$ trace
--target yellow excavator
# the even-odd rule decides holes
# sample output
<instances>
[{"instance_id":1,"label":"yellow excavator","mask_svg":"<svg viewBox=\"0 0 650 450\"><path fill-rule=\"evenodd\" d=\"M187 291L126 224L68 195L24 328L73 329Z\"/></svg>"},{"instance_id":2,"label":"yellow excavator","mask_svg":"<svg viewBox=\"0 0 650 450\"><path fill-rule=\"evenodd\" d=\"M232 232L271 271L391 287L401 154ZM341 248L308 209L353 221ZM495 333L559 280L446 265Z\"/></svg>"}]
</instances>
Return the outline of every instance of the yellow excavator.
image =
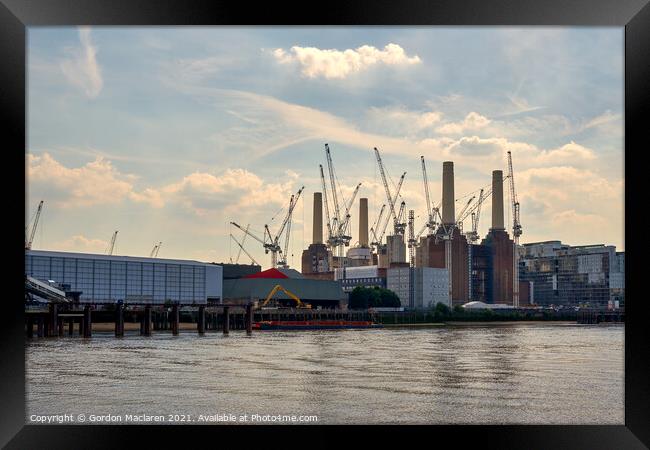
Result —
<instances>
[{"instance_id":1,"label":"yellow excavator","mask_svg":"<svg viewBox=\"0 0 650 450\"><path fill-rule=\"evenodd\" d=\"M260 308L266 306L274 295L280 290L287 294L291 299L295 300L297 309L298 308L311 309L311 305L303 303L297 296L282 286L278 284L270 291L265 300L259 307Z\"/></svg>"}]
</instances>

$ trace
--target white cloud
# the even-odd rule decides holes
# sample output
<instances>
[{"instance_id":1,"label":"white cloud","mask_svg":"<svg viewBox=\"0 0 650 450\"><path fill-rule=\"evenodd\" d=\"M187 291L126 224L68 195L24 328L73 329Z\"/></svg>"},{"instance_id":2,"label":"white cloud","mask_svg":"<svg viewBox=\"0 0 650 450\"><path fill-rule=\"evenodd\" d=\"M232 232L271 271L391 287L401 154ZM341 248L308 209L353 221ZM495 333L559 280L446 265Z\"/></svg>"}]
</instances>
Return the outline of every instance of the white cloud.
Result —
<instances>
[{"instance_id":1,"label":"white cloud","mask_svg":"<svg viewBox=\"0 0 650 450\"><path fill-rule=\"evenodd\" d=\"M353 73L357 73L377 64L396 65L411 65L420 63L421 59L417 56L408 56L402 47L396 44L390 43L381 50L373 46L364 45L354 50L350 49L342 51L334 49L321 49L313 47L307 47L293 46L288 52L280 48L274 50L273 55L279 63L286 64L297 62L301 66L303 75L309 78L315 78L321 76L328 79L342 79Z\"/></svg>"},{"instance_id":2,"label":"white cloud","mask_svg":"<svg viewBox=\"0 0 650 450\"><path fill-rule=\"evenodd\" d=\"M287 203L291 195L297 177L296 173L288 174L287 180L283 183L267 183L257 175L244 169L227 169L224 173L217 175L201 172L196 172L184 177L179 182L168 185L159 190L161 196L168 202L178 202L188 209L200 216L215 212L227 214L268 205L280 205Z\"/></svg>"},{"instance_id":3,"label":"white cloud","mask_svg":"<svg viewBox=\"0 0 650 450\"><path fill-rule=\"evenodd\" d=\"M438 123L442 120L443 114L438 111L415 111L409 110L403 107L371 107L366 114L366 120L371 128L388 135L404 136L413 135L432 130L434 125Z\"/></svg>"},{"instance_id":4,"label":"white cloud","mask_svg":"<svg viewBox=\"0 0 650 450\"><path fill-rule=\"evenodd\" d=\"M96 60L97 49L93 44L91 37L91 29L88 27L79 27L79 35L81 48L69 49L71 54L70 58L61 62L60 67L67 80L73 85L83 90L86 95L90 98L94 98L98 96L103 87L103 80L100 66Z\"/></svg>"},{"instance_id":5,"label":"white cloud","mask_svg":"<svg viewBox=\"0 0 650 450\"><path fill-rule=\"evenodd\" d=\"M31 186L47 193L51 201L63 208L84 207L107 204L118 204L126 200L138 203L145 203L154 208L161 208L171 203L180 204L196 215L202 216L213 213L226 214L244 209L259 208L271 205L277 206L287 203L300 177L298 173L287 169L283 182L268 183L255 174L243 169L228 169L217 175L204 172L195 172L183 177L180 181L171 183L159 188L147 187L137 192L133 183L137 177L123 174L116 170L109 161L101 157L78 168L69 168L52 158L47 152L40 156L28 155L28 178Z\"/></svg>"},{"instance_id":6,"label":"white cloud","mask_svg":"<svg viewBox=\"0 0 650 450\"><path fill-rule=\"evenodd\" d=\"M89 238L82 235L75 235L70 238L60 242L53 243L51 248L52 250L81 252L88 253L104 253L108 247L109 243L106 241L99 239Z\"/></svg>"},{"instance_id":7,"label":"white cloud","mask_svg":"<svg viewBox=\"0 0 650 450\"><path fill-rule=\"evenodd\" d=\"M50 196L56 197L58 205L65 208L69 207L88 206L99 204L113 204L118 203L131 193L133 188L132 181L134 177L121 174L112 166L111 162L101 157L78 168L68 168L57 161L46 152L41 156L28 154L28 168L27 175L30 185L44 187Z\"/></svg>"},{"instance_id":8,"label":"white cloud","mask_svg":"<svg viewBox=\"0 0 650 450\"><path fill-rule=\"evenodd\" d=\"M462 122L453 122L444 124L436 128L436 132L443 134L460 134L466 131L475 131L485 127L491 122L488 118L475 112L470 112Z\"/></svg>"}]
</instances>

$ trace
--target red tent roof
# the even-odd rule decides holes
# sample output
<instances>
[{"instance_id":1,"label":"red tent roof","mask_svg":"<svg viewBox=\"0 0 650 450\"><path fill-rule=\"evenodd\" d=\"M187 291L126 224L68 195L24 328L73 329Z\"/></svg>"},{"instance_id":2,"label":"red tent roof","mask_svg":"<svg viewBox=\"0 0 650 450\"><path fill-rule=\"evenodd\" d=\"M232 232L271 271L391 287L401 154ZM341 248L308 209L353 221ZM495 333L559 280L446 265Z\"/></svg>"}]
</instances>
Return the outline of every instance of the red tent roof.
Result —
<instances>
[{"instance_id":1,"label":"red tent roof","mask_svg":"<svg viewBox=\"0 0 650 450\"><path fill-rule=\"evenodd\" d=\"M279 270L275 268L272 268L267 270L252 274L247 275L242 278L257 278L278 279L285 279L290 278Z\"/></svg>"}]
</instances>

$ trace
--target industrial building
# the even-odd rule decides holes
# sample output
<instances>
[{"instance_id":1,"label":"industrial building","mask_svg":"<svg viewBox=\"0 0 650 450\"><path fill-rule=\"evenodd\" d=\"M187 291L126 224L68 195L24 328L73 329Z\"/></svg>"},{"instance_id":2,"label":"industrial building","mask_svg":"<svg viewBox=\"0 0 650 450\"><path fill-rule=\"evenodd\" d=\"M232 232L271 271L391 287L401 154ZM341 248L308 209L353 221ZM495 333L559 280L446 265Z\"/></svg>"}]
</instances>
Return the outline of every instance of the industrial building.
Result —
<instances>
[{"instance_id":1,"label":"industrial building","mask_svg":"<svg viewBox=\"0 0 650 450\"><path fill-rule=\"evenodd\" d=\"M307 249L302 252L302 268L301 272L304 274L318 274L331 272L330 263L331 259L329 250L323 241L323 224L322 201L322 192L315 192L313 199L313 211L312 242Z\"/></svg>"},{"instance_id":2,"label":"industrial building","mask_svg":"<svg viewBox=\"0 0 650 450\"><path fill-rule=\"evenodd\" d=\"M205 304L209 301L221 301L223 274L221 266L197 261L139 257L105 255L51 251L25 250L25 275L46 283L58 285L66 292L76 292L81 303L114 303L120 301L124 302L162 304L168 301L189 304Z\"/></svg>"},{"instance_id":3,"label":"industrial building","mask_svg":"<svg viewBox=\"0 0 650 450\"><path fill-rule=\"evenodd\" d=\"M375 265L372 266L358 267L336 268L334 274L334 279L340 283L344 292L348 294L357 286L368 287L375 287L386 288L386 269Z\"/></svg>"},{"instance_id":4,"label":"industrial building","mask_svg":"<svg viewBox=\"0 0 650 450\"><path fill-rule=\"evenodd\" d=\"M449 291L449 274L447 268L439 268L421 267L417 268L407 267L395 267L387 269L386 287L397 294L400 299L402 306L406 306L411 309L416 308L432 308L438 303L442 303L447 306L451 307Z\"/></svg>"},{"instance_id":5,"label":"industrial building","mask_svg":"<svg viewBox=\"0 0 650 450\"><path fill-rule=\"evenodd\" d=\"M469 299L469 259L467 239L456 225L454 186L454 171L453 162L446 160L443 164L442 207L442 225L435 234L421 238L416 250L415 263L416 267L425 267L443 269L447 269L450 279L452 305L464 304Z\"/></svg>"},{"instance_id":6,"label":"industrial building","mask_svg":"<svg viewBox=\"0 0 650 450\"><path fill-rule=\"evenodd\" d=\"M538 305L562 305L571 306L588 305L594 307L609 307L617 303L623 307L625 298L624 291L624 252L616 252L615 246L598 245L570 246L556 241L523 244L519 251L519 280L532 284L533 302Z\"/></svg>"},{"instance_id":7,"label":"industrial building","mask_svg":"<svg viewBox=\"0 0 650 450\"><path fill-rule=\"evenodd\" d=\"M272 268L258 273L247 275L242 278L223 280L223 295L225 300L230 303L245 303L264 301L274 287L278 284L293 293L304 303L309 304L314 308L339 308L347 306L347 297L342 290L339 282L334 281L309 279L292 269ZM294 305L293 300L285 293L281 291L274 296L279 302L292 306Z\"/></svg>"}]
</instances>

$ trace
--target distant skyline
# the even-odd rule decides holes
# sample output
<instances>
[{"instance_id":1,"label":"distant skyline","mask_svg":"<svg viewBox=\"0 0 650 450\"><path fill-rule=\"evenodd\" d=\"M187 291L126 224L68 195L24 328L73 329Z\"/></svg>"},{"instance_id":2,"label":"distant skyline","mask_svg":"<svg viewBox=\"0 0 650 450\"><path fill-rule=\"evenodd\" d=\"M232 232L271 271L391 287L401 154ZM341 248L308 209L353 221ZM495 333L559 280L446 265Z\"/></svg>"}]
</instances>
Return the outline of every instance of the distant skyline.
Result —
<instances>
[{"instance_id":1,"label":"distant skyline","mask_svg":"<svg viewBox=\"0 0 650 450\"><path fill-rule=\"evenodd\" d=\"M155 244L163 242L158 257L223 262L236 257L238 248L228 237L231 232L241 239L241 232L228 223L234 220L261 236L265 222L275 231L293 193L306 186L294 214L288 264L299 269L301 252L311 241L312 192L321 191L318 164L325 164L324 143L329 143L337 175L347 197L358 182L363 183L352 211L352 244L358 240L358 197L368 197L371 226L385 198L372 149L378 147L393 180L407 172L401 196L416 213L416 231L424 224L425 208L419 155L425 156L433 201L440 201L442 161L454 161L457 199L490 184L492 169L507 172L506 151L512 151L523 233L521 243L555 240L574 245L603 243L624 251L623 58L624 28L613 27L31 27L28 31L28 69L27 219L31 219L40 200L45 201L33 249L105 253L114 231L119 230L114 254L148 256ZM271 260L256 241L247 238L245 248L266 268ZM490 200L482 207L480 234L484 236L490 225ZM505 188L507 229L512 225ZM243 252L239 262L251 262ZM467 199L457 202L458 212Z\"/></svg>"}]
</instances>

